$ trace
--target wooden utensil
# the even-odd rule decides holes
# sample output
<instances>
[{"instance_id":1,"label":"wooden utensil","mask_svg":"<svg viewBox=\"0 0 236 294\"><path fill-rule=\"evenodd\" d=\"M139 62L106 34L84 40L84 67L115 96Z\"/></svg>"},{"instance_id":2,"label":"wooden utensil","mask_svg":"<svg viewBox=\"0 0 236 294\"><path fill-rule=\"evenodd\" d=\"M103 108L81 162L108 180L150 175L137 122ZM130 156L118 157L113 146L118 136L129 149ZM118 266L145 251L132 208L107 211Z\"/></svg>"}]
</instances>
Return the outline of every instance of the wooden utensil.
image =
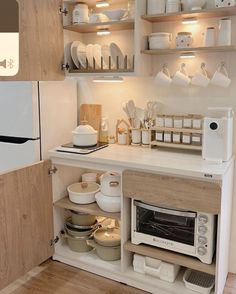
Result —
<instances>
[{"instance_id":1,"label":"wooden utensil","mask_svg":"<svg viewBox=\"0 0 236 294\"><path fill-rule=\"evenodd\" d=\"M98 131L98 139L100 135L100 130L102 114L102 106L99 104L82 104L80 107L80 111L79 115L80 125L84 120L96 130Z\"/></svg>"}]
</instances>

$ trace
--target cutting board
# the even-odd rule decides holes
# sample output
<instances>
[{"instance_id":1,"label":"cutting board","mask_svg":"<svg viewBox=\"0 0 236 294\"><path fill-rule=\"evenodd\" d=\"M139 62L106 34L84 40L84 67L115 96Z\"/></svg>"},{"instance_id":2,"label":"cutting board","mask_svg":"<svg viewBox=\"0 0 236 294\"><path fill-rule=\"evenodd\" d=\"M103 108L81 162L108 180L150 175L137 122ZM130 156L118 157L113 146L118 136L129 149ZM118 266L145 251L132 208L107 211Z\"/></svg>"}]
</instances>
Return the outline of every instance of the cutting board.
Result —
<instances>
[{"instance_id":1,"label":"cutting board","mask_svg":"<svg viewBox=\"0 0 236 294\"><path fill-rule=\"evenodd\" d=\"M85 120L86 121L87 121L89 125L91 125L94 129L98 131L98 139L99 137L101 123L102 113L102 105L98 104L83 104L80 106L80 110L79 117L80 123Z\"/></svg>"}]
</instances>

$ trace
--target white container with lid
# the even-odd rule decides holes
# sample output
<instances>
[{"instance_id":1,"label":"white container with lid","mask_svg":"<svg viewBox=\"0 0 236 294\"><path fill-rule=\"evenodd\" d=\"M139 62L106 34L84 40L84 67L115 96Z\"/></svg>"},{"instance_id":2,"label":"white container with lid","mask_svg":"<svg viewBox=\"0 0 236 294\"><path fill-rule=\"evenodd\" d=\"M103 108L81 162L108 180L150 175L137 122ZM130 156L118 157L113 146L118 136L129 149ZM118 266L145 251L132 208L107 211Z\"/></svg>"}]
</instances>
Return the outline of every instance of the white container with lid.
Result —
<instances>
[{"instance_id":1,"label":"white container with lid","mask_svg":"<svg viewBox=\"0 0 236 294\"><path fill-rule=\"evenodd\" d=\"M181 4L180 0L167 0L166 3L166 13L176 13L181 11Z\"/></svg>"},{"instance_id":2,"label":"white container with lid","mask_svg":"<svg viewBox=\"0 0 236 294\"><path fill-rule=\"evenodd\" d=\"M88 5L85 3L79 3L75 5L72 15L72 21L74 24L79 23L88 23L89 21L89 12Z\"/></svg>"},{"instance_id":3,"label":"white container with lid","mask_svg":"<svg viewBox=\"0 0 236 294\"><path fill-rule=\"evenodd\" d=\"M172 39L172 34L167 32L160 32L158 33L153 33L149 35L149 47L151 50L154 49L166 49L170 48Z\"/></svg>"},{"instance_id":4,"label":"white container with lid","mask_svg":"<svg viewBox=\"0 0 236 294\"><path fill-rule=\"evenodd\" d=\"M166 1L164 0L148 0L147 3L147 14L150 15L161 14L165 13L165 11Z\"/></svg>"},{"instance_id":5,"label":"white container with lid","mask_svg":"<svg viewBox=\"0 0 236 294\"><path fill-rule=\"evenodd\" d=\"M98 140L97 139L98 133L92 126L85 124L84 125L80 125L72 132L73 136L73 144L76 146L81 146L83 147L88 146L92 146L96 145Z\"/></svg>"}]
</instances>

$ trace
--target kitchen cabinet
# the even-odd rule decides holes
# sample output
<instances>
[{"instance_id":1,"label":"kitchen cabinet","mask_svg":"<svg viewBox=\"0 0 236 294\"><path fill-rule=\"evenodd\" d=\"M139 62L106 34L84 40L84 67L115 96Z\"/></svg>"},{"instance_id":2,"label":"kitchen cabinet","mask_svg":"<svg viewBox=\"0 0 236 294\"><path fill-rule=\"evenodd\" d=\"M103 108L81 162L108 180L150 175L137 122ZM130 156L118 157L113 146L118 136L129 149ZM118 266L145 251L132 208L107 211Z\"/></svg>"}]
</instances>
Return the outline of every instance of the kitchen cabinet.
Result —
<instances>
[{"instance_id":1,"label":"kitchen cabinet","mask_svg":"<svg viewBox=\"0 0 236 294\"><path fill-rule=\"evenodd\" d=\"M61 65L63 62L63 32L61 15L59 12L59 8L61 4L61 0L50 0L46 1L28 0L18 0L19 6L19 20L20 42L20 60L19 71L17 75L12 77L0 77L0 81L11 81L15 80L20 81L43 81L64 80L64 74L61 69Z\"/></svg>"},{"instance_id":2,"label":"kitchen cabinet","mask_svg":"<svg viewBox=\"0 0 236 294\"><path fill-rule=\"evenodd\" d=\"M51 176L47 173L51 166L51 161L44 161L28 167L0 175L0 215L1 223L0 246L1 257L0 260L0 290L4 287L26 273L33 268L52 256L54 251L53 246L53 218L52 195L52 185Z\"/></svg>"}]
</instances>

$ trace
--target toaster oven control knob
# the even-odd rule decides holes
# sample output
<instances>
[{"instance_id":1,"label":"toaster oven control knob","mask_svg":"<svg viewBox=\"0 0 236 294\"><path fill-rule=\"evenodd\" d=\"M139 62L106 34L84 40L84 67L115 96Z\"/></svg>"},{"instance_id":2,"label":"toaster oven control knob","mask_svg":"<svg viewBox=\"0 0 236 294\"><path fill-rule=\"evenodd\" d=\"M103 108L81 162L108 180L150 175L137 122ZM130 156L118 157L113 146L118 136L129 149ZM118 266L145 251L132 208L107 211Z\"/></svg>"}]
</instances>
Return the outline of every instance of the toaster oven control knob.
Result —
<instances>
[{"instance_id":1,"label":"toaster oven control knob","mask_svg":"<svg viewBox=\"0 0 236 294\"><path fill-rule=\"evenodd\" d=\"M207 252L207 249L204 247L198 247L198 253L200 256L204 256Z\"/></svg>"},{"instance_id":2,"label":"toaster oven control knob","mask_svg":"<svg viewBox=\"0 0 236 294\"><path fill-rule=\"evenodd\" d=\"M208 218L207 215L200 214L198 218L198 219L200 223L205 224L208 222Z\"/></svg>"},{"instance_id":3,"label":"toaster oven control knob","mask_svg":"<svg viewBox=\"0 0 236 294\"><path fill-rule=\"evenodd\" d=\"M203 226L199 226L198 231L200 235L205 235L207 232L207 227L202 225Z\"/></svg>"},{"instance_id":4,"label":"toaster oven control knob","mask_svg":"<svg viewBox=\"0 0 236 294\"><path fill-rule=\"evenodd\" d=\"M200 245L204 245L207 244L207 238L203 236L199 236L198 241L198 242Z\"/></svg>"}]
</instances>

